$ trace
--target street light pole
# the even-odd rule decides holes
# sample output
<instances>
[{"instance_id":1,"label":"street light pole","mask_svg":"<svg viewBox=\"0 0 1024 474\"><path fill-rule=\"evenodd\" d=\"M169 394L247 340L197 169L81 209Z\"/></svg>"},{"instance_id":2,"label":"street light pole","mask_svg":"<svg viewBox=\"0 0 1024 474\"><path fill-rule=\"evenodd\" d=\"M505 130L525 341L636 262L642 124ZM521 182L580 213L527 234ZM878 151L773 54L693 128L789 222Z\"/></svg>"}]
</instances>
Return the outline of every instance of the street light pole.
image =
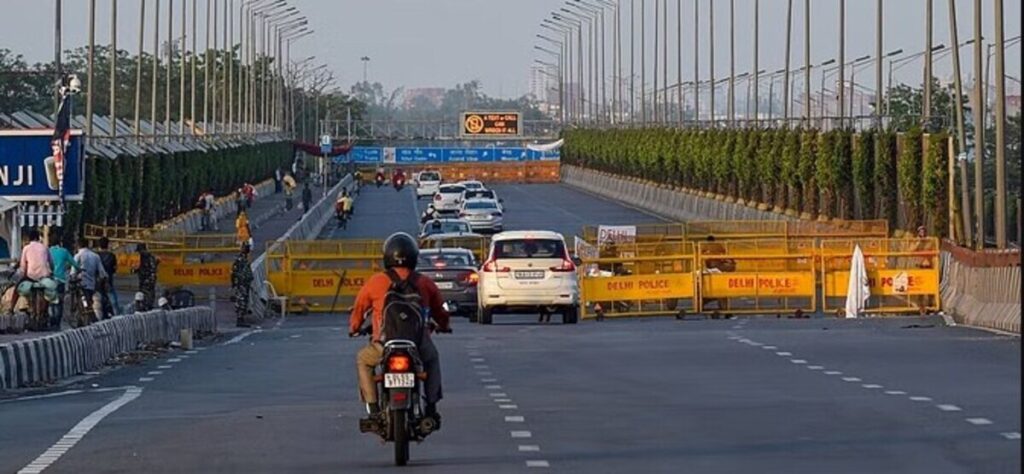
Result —
<instances>
[{"instance_id":1,"label":"street light pole","mask_svg":"<svg viewBox=\"0 0 1024 474\"><path fill-rule=\"evenodd\" d=\"M1006 219L1006 184L1005 167L1006 163L1005 150L1006 107L1005 80L1005 60L1004 11L1003 0L994 0L995 28L995 82L996 90L995 113L995 155L996 165L995 214L996 222L995 235L997 248L1005 249L1007 245Z\"/></svg>"},{"instance_id":2,"label":"street light pole","mask_svg":"<svg viewBox=\"0 0 1024 474\"><path fill-rule=\"evenodd\" d=\"M961 152L965 152L967 148L964 118L962 79L959 46L952 53L952 57L954 72L955 95L954 103L957 131L957 140L956 157ZM962 235L963 241L968 247L972 246L973 236L971 230L971 207L967 173L967 159L957 159L960 175L959 180L961 191L960 205L963 230ZM947 0L949 11L949 23L951 42L955 45L959 45L959 40L956 13L956 0Z\"/></svg>"},{"instance_id":3,"label":"street light pole","mask_svg":"<svg viewBox=\"0 0 1024 474\"><path fill-rule=\"evenodd\" d=\"M109 86L109 109L108 114L109 122L109 137L114 138L117 134L116 102L117 72L117 0L111 0L111 26L110 24L111 36Z\"/></svg>"},{"instance_id":4,"label":"street light pole","mask_svg":"<svg viewBox=\"0 0 1024 474\"><path fill-rule=\"evenodd\" d=\"M140 129L141 99L142 71L143 63L145 24L145 10L146 0L140 0L140 10L138 36L138 54L136 66L135 96L133 122L133 130L137 141L140 137L141 133Z\"/></svg>"},{"instance_id":5,"label":"street light pole","mask_svg":"<svg viewBox=\"0 0 1024 474\"><path fill-rule=\"evenodd\" d=\"M753 114L755 122L759 119L759 77L760 73L759 66L759 0L754 0L754 27L753 76Z\"/></svg>"},{"instance_id":6,"label":"street light pole","mask_svg":"<svg viewBox=\"0 0 1024 474\"><path fill-rule=\"evenodd\" d=\"M709 0L709 72L710 76L709 118L711 126L714 127L715 123L715 95L716 87L715 72L714 19L714 5L713 0Z\"/></svg>"},{"instance_id":7,"label":"street light pole","mask_svg":"<svg viewBox=\"0 0 1024 474\"><path fill-rule=\"evenodd\" d=\"M728 105L729 125L732 128L735 124L735 37L735 0L730 0L730 60L729 83Z\"/></svg>"},{"instance_id":8,"label":"street light pole","mask_svg":"<svg viewBox=\"0 0 1024 474\"><path fill-rule=\"evenodd\" d=\"M933 0L926 0L926 16L925 14L926 27L924 77L922 107L922 121L926 129L930 129L931 110L932 98L932 73L933 57L932 52Z\"/></svg>"},{"instance_id":9,"label":"street light pole","mask_svg":"<svg viewBox=\"0 0 1024 474\"><path fill-rule=\"evenodd\" d=\"M156 135L157 113L158 87L159 65L161 56L159 51L160 23L160 0L155 0L155 6L154 11L155 15L154 26L154 31L152 39L153 52L152 57L151 85L150 124L154 136Z\"/></svg>"},{"instance_id":10,"label":"street light pole","mask_svg":"<svg viewBox=\"0 0 1024 474\"><path fill-rule=\"evenodd\" d=\"M977 232L975 241L977 248L982 249L985 245L984 184L984 169L983 165L985 152L985 131L984 124L986 104L986 93L983 89L982 72L982 7L981 0L974 0L974 49L973 60L975 85L974 86L974 104L973 111L974 133L974 159L975 171L974 175L975 195L976 225Z\"/></svg>"},{"instance_id":11,"label":"street light pole","mask_svg":"<svg viewBox=\"0 0 1024 474\"><path fill-rule=\"evenodd\" d=\"M881 116L882 112L881 103L883 91L882 75L883 61L883 0L876 0L876 41L875 96L875 125L880 130L882 125ZM955 38L953 43L956 44Z\"/></svg>"},{"instance_id":12,"label":"street light pole","mask_svg":"<svg viewBox=\"0 0 1024 474\"><path fill-rule=\"evenodd\" d=\"M785 59L783 87L783 118L784 122L788 127L788 121L790 114L790 65L792 21L793 0L787 0L786 38L785 43Z\"/></svg>"},{"instance_id":13,"label":"street light pole","mask_svg":"<svg viewBox=\"0 0 1024 474\"><path fill-rule=\"evenodd\" d=\"M811 76L812 72L810 56L810 12L810 0L805 0L804 9L804 62L805 66L804 79L804 120L810 125L812 114Z\"/></svg>"},{"instance_id":14,"label":"street light pole","mask_svg":"<svg viewBox=\"0 0 1024 474\"><path fill-rule=\"evenodd\" d=\"M700 97L699 82L699 4L700 0L694 0L694 45L693 49L694 53L694 77L693 81L694 85L694 101L695 121L699 126L700 118L700 114L699 99Z\"/></svg>"},{"instance_id":15,"label":"street light pole","mask_svg":"<svg viewBox=\"0 0 1024 474\"><path fill-rule=\"evenodd\" d=\"M840 126L842 126L842 118L845 108L845 8L846 4L845 0L839 0L839 51L838 55L839 69L839 75L840 79L838 83L837 93L838 97L838 109L840 120Z\"/></svg>"},{"instance_id":16,"label":"street light pole","mask_svg":"<svg viewBox=\"0 0 1024 474\"><path fill-rule=\"evenodd\" d=\"M89 7L89 25L88 42L87 65L86 119L86 133L90 140L93 134L93 116L94 112L93 107L94 75L95 45L95 7L96 0L90 0Z\"/></svg>"}]
</instances>

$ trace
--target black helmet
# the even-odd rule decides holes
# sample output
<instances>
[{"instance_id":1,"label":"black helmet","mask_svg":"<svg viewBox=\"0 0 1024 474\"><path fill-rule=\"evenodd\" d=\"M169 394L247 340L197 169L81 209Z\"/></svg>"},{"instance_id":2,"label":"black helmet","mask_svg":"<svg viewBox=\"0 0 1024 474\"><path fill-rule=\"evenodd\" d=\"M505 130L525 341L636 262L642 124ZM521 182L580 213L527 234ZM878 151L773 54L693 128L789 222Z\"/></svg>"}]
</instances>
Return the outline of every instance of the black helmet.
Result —
<instances>
[{"instance_id":1,"label":"black helmet","mask_svg":"<svg viewBox=\"0 0 1024 474\"><path fill-rule=\"evenodd\" d=\"M383 262L385 268L402 267L412 270L416 268L419 253L419 249L417 243L409 234L402 232L397 232L388 237L383 246Z\"/></svg>"}]
</instances>

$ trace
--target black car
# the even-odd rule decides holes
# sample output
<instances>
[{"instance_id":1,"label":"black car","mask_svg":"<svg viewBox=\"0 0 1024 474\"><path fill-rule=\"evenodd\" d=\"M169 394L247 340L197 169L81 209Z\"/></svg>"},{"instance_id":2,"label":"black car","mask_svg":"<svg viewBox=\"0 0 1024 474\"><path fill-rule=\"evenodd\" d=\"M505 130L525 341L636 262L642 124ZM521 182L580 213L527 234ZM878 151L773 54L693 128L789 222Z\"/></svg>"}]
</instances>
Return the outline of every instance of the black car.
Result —
<instances>
[{"instance_id":1,"label":"black car","mask_svg":"<svg viewBox=\"0 0 1024 474\"><path fill-rule=\"evenodd\" d=\"M475 321L477 310L477 302L478 264L474 255L470 250L459 248L437 248L421 250L417 267L418 271L434 280L445 302L449 304L449 313L468 316L471 322Z\"/></svg>"}]
</instances>

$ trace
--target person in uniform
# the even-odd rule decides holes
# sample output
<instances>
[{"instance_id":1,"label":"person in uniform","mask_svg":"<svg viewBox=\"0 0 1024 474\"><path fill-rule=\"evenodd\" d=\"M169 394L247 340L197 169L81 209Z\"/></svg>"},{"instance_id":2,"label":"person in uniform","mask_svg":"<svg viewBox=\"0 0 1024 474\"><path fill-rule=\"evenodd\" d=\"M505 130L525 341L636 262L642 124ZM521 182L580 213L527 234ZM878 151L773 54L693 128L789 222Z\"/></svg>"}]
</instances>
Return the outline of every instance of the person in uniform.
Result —
<instances>
[{"instance_id":1,"label":"person in uniform","mask_svg":"<svg viewBox=\"0 0 1024 474\"><path fill-rule=\"evenodd\" d=\"M144 242L137 245L137 251L139 254L139 264L136 270L139 282L139 291L145 296L141 306L146 310L152 309L155 299L157 276L157 268L160 261L150 252Z\"/></svg>"},{"instance_id":2,"label":"person in uniform","mask_svg":"<svg viewBox=\"0 0 1024 474\"><path fill-rule=\"evenodd\" d=\"M254 278L249 259L249 255L251 249L249 243L242 243L239 255L236 258L232 266L231 281L233 293L234 307L236 315L236 327L247 327L249 326L245 319L249 309L249 304L250 288Z\"/></svg>"}]
</instances>

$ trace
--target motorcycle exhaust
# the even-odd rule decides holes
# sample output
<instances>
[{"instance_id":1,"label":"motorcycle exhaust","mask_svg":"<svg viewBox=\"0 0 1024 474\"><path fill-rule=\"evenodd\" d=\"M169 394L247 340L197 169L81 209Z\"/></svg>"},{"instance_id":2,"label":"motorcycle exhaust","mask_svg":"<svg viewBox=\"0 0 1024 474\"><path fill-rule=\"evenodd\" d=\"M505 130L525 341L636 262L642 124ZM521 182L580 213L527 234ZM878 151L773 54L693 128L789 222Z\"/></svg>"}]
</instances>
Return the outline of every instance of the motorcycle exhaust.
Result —
<instances>
[{"instance_id":1,"label":"motorcycle exhaust","mask_svg":"<svg viewBox=\"0 0 1024 474\"><path fill-rule=\"evenodd\" d=\"M423 437L428 435L437 429L437 423L433 417L428 416L422 418L419 422L417 426L417 430L419 434Z\"/></svg>"}]
</instances>

